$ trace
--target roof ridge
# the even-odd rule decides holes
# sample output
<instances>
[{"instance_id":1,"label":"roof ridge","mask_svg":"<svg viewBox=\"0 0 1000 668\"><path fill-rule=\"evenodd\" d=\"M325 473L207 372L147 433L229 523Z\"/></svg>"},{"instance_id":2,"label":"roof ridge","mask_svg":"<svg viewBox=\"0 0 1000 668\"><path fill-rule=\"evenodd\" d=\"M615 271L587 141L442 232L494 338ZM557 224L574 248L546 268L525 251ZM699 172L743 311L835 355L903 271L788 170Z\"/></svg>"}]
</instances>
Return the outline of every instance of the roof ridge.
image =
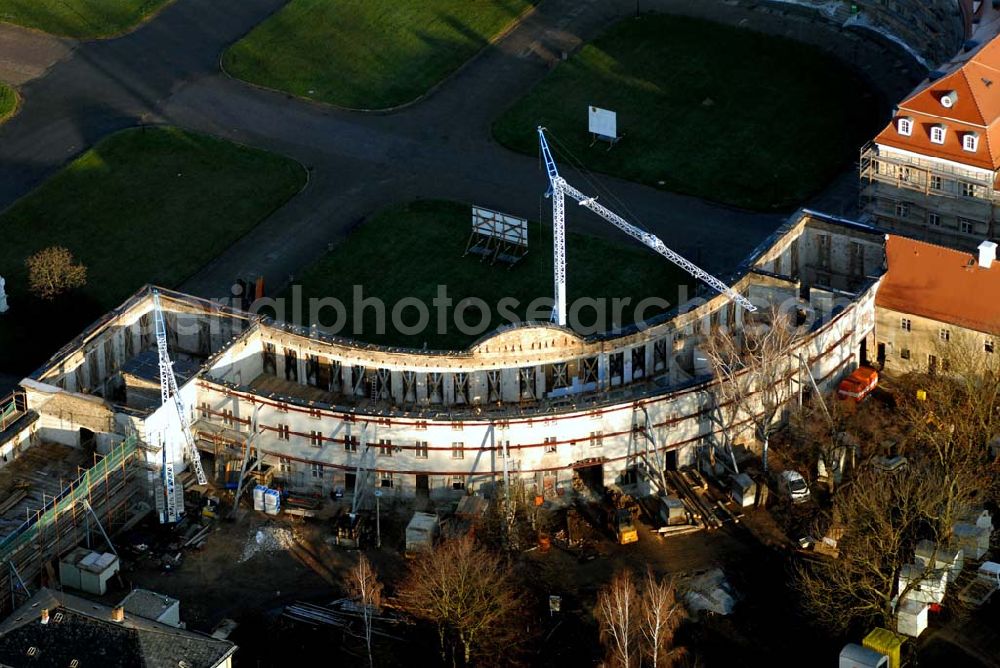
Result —
<instances>
[{"instance_id":1,"label":"roof ridge","mask_svg":"<svg viewBox=\"0 0 1000 668\"><path fill-rule=\"evenodd\" d=\"M967 86L969 89L972 99L978 113L980 121L987 127L989 124L986 119L977 95L965 66L963 66L960 70Z\"/></svg>"},{"instance_id":2,"label":"roof ridge","mask_svg":"<svg viewBox=\"0 0 1000 668\"><path fill-rule=\"evenodd\" d=\"M944 246L927 241L899 234L890 234L887 236L905 240L905 241L909 243L930 247L934 249L945 251L949 253L966 256L972 259L976 258L971 252L961 251L950 247Z\"/></svg>"}]
</instances>

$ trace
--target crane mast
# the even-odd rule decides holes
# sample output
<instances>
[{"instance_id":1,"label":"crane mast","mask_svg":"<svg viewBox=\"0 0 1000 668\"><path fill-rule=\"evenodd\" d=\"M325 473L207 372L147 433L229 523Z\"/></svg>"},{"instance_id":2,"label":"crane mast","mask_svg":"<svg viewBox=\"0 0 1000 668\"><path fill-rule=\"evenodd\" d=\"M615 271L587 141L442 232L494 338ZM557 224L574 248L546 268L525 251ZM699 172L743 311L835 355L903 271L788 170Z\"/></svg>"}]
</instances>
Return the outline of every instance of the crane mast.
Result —
<instances>
[{"instance_id":1,"label":"crane mast","mask_svg":"<svg viewBox=\"0 0 1000 668\"><path fill-rule=\"evenodd\" d=\"M162 406L172 402L177 413L182 433L191 458L192 466L200 486L208 483L190 427L185 408L178 389L177 383L169 353L165 320L161 307L159 291L153 290L154 316ZM163 481L166 500L166 522L172 522L178 520L178 514L173 452L168 439L164 437L163 470Z\"/></svg>"},{"instance_id":2,"label":"crane mast","mask_svg":"<svg viewBox=\"0 0 1000 668\"><path fill-rule=\"evenodd\" d=\"M569 196L583 206L600 216L630 236L661 255L718 292L725 295L751 313L757 308L747 299L720 280L669 248L656 236L638 228L597 202L595 197L588 197L572 186L560 175L546 138L544 128L539 125L537 129L542 154L550 184L549 194L553 200L553 226L555 301L552 319L562 326L566 326L566 262L565 239L565 196Z\"/></svg>"}]
</instances>

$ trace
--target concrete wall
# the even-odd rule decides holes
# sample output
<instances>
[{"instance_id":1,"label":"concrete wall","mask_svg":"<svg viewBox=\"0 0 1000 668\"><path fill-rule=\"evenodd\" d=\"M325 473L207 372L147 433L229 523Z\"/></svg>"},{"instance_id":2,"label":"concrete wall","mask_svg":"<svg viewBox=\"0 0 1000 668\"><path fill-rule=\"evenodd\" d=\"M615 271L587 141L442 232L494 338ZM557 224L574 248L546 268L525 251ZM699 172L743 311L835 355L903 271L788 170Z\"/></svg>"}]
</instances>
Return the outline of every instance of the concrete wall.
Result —
<instances>
[{"instance_id":1,"label":"concrete wall","mask_svg":"<svg viewBox=\"0 0 1000 668\"><path fill-rule=\"evenodd\" d=\"M972 168L901 152L890 147L875 145L868 150L862 162L861 185L867 214L882 228L941 245L972 251L984 239L997 239L1000 234L997 225L997 191L993 188L997 175L986 170ZM971 226L971 232L962 230L963 223ZM968 185L973 187L973 196L969 196ZM932 189L929 182L932 178L936 180Z\"/></svg>"},{"instance_id":2,"label":"concrete wall","mask_svg":"<svg viewBox=\"0 0 1000 668\"><path fill-rule=\"evenodd\" d=\"M932 67L946 61L959 51L967 35L967 17L963 13L960 0L853 0L863 14L870 18L874 23L898 37L923 56Z\"/></svg>"},{"instance_id":3,"label":"concrete wall","mask_svg":"<svg viewBox=\"0 0 1000 668\"><path fill-rule=\"evenodd\" d=\"M100 398L33 381L27 380L22 382L28 409L37 412L39 416L36 426L38 440L78 447L81 443L81 433L88 433L93 436L98 447L106 446L115 436L116 427L112 407Z\"/></svg>"},{"instance_id":4,"label":"concrete wall","mask_svg":"<svg viewBox=\"0 0 1000 668\"><path fill-rule=\"evenodd\" d=\"M966 360L966 356L972 355L972 362L980 355L984 365L994 356L1000 355L1000 333L988 334L923 317L880 307L876 311L876 338L879 345L884 347L884 369L889 373L927 372L932 364L931 357L937 358L934 363L937 370L942 370L950 355ZM987 344L992 344L993 353L987 351ZM942 337L942 332L947 332L947 341ZM904 321L909 328L904 328Z\"/></svg>"},{"instance_id":5,"label":"concrete wall","mask_svg":"<svg viewBox=\"0 0 1000 668\"><path fill-rule=\"evenodd\" d=\"M694 463L696 450L719 439L719 426L712 419L713 385L711 381L646 397L637 402L611 399L588 411L569 410L499 421L484 419L417 419L396 414L382 418L362 412L343 412L331 407L271 399L205 379L198 383L198 406L205 409L201 423L245 432L246 428L235 420L249 420L255 406L261 406L258 418L262 432L254 445L279 469L278 478L293 488L323 492L345 484L345 475L354 472L368 442L374 446L374 458L364 468L375 468L393 482L387 493L415 494L418 475L427 475L431 495L450 494L456 481L471 489L491 481L504 470L503 457L496 446L509 441L511 470L540 489L571 478L575 467L592 460L603 464L605 483L620 483L627 468L637 465L637 452L646 446L633 436L633 424L644 424L645 413L650 417L657 449L674 452L670 464L682 466ZM798 344L815 378L826 388L832 388L842 375L856 367L860 349L874 328L874 285L856 300L842 300L843 310ZM788 401L797 393L797 372L791 364L784 390ZM225 423L222 411L231 411L235 419Z\"/></svg>"},{"instance_id":6,"label":"concrete wall","mask_svg":"<svg viewBox=\"0 0 1000 668\"><path fill-rule=\"evenodd\" d=\"M499 444L510 444L506 467L539 489L550 489L583 464L601 464L605 483L622 482L623 474L639 465L645 442L633 428L649 419L657 459L651 466L685 466L719 439L713 383L698 353L704 334L714 326L733 326L738 315L728 297L713 295L692 301L647 329L587 337L547 323L500 330L466 350L447 352L386 348L332 337L223 310L209 302L172 293L164 298L173 353L195 356L213 353L180 392L202 447L225 458L238 457L257 406L261 433L255 444L288 487L325 492L348 481L366 455L363 468L377 471L387 493L414 494L419 484L433 495L448 495L486 484L505 468ZM766 311L773 303L803 313L803 329L782 390L791 399L798 385L797 355L800 351L818 382L832 387L869 346L874 322L873 294L884 268L883 237L862 226L809 213L796 214L749 258L731 284ZM101 409L102 431L111 436L136 430L148 445L147 459L157 462L166 443L179 470L185 466L185 447L173 405L142 412L61 387L100 386L130 356L155 345L149 328L151 299L142 292L58 354L39 374L49 385L30 379L45 428L69 434L80 426L82 411L69 416L52 397L82 399ZM750 415L740 416L736 437L750 441Z\"/></svg>"},{"instance_id":7,"label":"concrete wall","mask_svg":"<svg viewBox=\"0 0 1000 668\"><path fill-rule=\"evenodd\" d=\"M151 293L145 288L109 314L60 351L31 378L71 391L110 397L107 385L124 363L142 351L155 349L155 333ZM248 318L245 314L236 315L205 300L191 298L177 299L176 293L160 292L172 355L204 359L228 345L246 326Z\"/></svg>"}]
</instances>

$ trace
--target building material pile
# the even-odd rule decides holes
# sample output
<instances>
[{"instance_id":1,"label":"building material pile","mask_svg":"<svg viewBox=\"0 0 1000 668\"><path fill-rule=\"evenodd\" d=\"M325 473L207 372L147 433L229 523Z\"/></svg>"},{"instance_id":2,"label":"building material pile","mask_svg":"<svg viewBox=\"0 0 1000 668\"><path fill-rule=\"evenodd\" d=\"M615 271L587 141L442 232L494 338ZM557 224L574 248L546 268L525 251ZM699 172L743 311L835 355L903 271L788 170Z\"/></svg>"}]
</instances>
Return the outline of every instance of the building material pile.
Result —
<instances>
[{"instance_id":1,"label":"building material pile","mask_svg":"<svg viewBox=\"0 0 1000 668\"><path fill-rule=\"evenodd\" d=\"M694 577L683 583L684 599L690 614L695 615L702 610L722 615L727 615L732 613L736 603L736 593L721 569L716 568Z\"/></svg>"},{"instance_id":2,"label":"building material pile","mask_svg":"<svg viewBox=\"0 0 1000 668\"><path fill-rule=\"evenodd\" d=\"M265 553L290 550L295 546L295 540L291 531L287 528L272 526L265 526L251 533L243 549L239 563L247 561L260 553Z\"/></svg>"},{"instance_id":3,"label":"building material pile","mask_svg":"<svg viewBox=\"0 0 1000 668\"><path fill-rule=\"evenodd\" d=\"M339 628L347 631L356 637L362 637L364 607L356 601L347 598L334 601L325 606L299 601L285 607L282 615L289 619L314 626L325 626ZM401 618L389 611L372 607L370 613L373 634L389 638L395 638L383 629L387 626L393 626L401 623Z\"/></svg>"}]
</instances>

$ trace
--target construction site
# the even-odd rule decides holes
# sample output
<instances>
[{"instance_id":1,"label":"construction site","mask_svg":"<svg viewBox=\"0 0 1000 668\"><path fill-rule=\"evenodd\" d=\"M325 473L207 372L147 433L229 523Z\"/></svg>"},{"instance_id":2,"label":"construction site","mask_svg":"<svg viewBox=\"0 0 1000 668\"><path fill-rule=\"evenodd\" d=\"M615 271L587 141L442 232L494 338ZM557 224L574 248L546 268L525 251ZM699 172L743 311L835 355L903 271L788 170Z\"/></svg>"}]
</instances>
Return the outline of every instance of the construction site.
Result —
<instances>
[{"instance_id":1,"label":"construction site","mask_svg":"<svg viewBox=\"0 0 1000 668\"><path fill-rule=\"evenodd\" d=\"M745 509L765 503L767 486L714 462L725 428L713 411L712 380L699 342L704 323L735 317L728 295L712 297L645 330L586 339L556 325L536 324L498 333L469 350L444 353L387 349L319 335L186 295L147 287L60 351L5 402L3 492L4 609L14 610L40 586L66 585L64 560L100 564L98 595L112 600L135 586L183 600L185 621L208 632L221 625L248 624L232 638L251 656L267 656L268 648L255 644L254 626L340 627L349 639L358 624L357 611L341 601L354 550L363 549L392 572L405 570L404 556L430 551L438 541L468 533L502 535L507 548L523 554L540 584L580 606L615 567L659 563L667 572L686 573L698 608L729 615L737 598L730 579L765 557L745 521ZM849 223L805 212L797 214L747 261L733 285L761 308L791 297L810 311L810 327L789 367L782 402L833 387L873 341L874 295L880 276L863 270L883 266L881 239ZM498 530L491 505L510 505L515 493L520 509ZM399 619L386 619L384 633L395 642L411 636ZM749 432L731 450L741 460L758 456ZM550 643L553 658L577 651L568 636Z\"/></svg>"},{"instance_id":2,"label":"construction site","mask_svg":"<svg viewBox=\"0 0 1000 668\"><path fill-rule=\"evenodd\" d=\"M755 214L693 205L667 186L592 173L543 125L528 127L538 147L537 178L505 181L486 171L475 192L380 180L385 167L418 145L390 146L376 123L409 105L368 115L321 105L310 88L305 113L292 92L247 86L277 106L265 120L312 114L301 126L342 123L314 143L340 158L375 150L372 166L345 187L351 196L386 187L382 213L421 212L392 231L322 180L324 156L305 150L300 196L328 198L350 233L277 243L275 233L291 216L317 221L330 209L282 200L264 246L250 225L209 265L181 267L188 282L133 283L100 307L109 309L0 398L0 666L144 665L216 668L282 666L322 656L325 663L395 665L814 665L871 668L935 665L1000 667L1000 545L994 528L1000 460L999 273L993 227L961 227L962 244L947 248L915 239L889 219L912 217L895 190L909 191L924 237L946 243L932 209L992 221L992 178L869 143L821 201L861 199L871 215L861 220L804 206ZM419 314L426 276L458 277L470 261L501 288L514 275L546 304L539 317L516 315L497 328L489 311L468 344L428 346L429 315L389 346L301 316L299 272L352 255L382 277L390 292L368 295L395 319L407 300ZM760 14L778 32L820 25L861 45L867 38L910 59L885 66L902 73L960 47L971 53L983 3L772 1L719 4L735 23ZM477 59L500 55L509 76L539 49L547 51L535 85L578 47L519 36L562 34L578 19L589 32L612 20L585 2L553 20L549 2L525 7ZM622 274L632 297L655 295L662 305L588 329L578 324L583 293L574 276ZM613 111L588 105L590 148L616 160L630 141ZM675 271L668 285L634 286L635 255L613 256L619 244ZM452 213L460 218L448 255L433 247L441 238L397 239ZM585 263L574 264L567 229L586 229L607 243ZM681 209L646 227L632 211L631 195ZM227 111L212 125L251 147L266 132L236 128L239 113ZM226 104L195 78L176 89L210 108ZM209 117L166 102L150 119ZM8 300L0 278L0 315L23 308L25 288ZM228 298L210 298L217 276L238 277ZM700 115L726 105L700 93L694 107ZM328 145L337 132L361 138L354 149ZM390 240L400 253L392 263L373 251ZM883 132L913 137L909 116ZM72 308L73 290L43 312ZM247 158L255 174L264 150ZM715 228L705 214L730 217ZM186 176L170 167L171 185Z\"/></svg>"},{"instance_id":3,"label":"construction site","mask_svg":"<svg viewBox=\"0 0 1000 668\"><path fill-rule=\"evenodd\" d=\"M796 558L836 559L836 537L811 538L817 508L807 481L776 452L768 467L768 435L809 402L829 396L860 405L876 388L876 297L886 277L885 236L863 225L805 210L795 213L727 279L716 279L570 185L560 174L540 129L552 190L555 271L552 321L502 328L465 350L437 351L380 347L273 320L243 309L148 285L59 351L2 403L0 509L3 610L15 611L56 589L83 590L110 606L133 590L157 592L166 607L139 616L161 623L172 601L183 601L183 623L212 636L211 657L236 643L248 661L282 663L262 637L279 630L307 652L316 629L340 631L339 657L359 657L356 639L372 618L349 595L346 584L358 550L371 557L392 588L412 564L464 535L516 557L538 597L529 607L549 605L547 640L531 650L551 660L585 660L601 650L578 642L598 588L621 568L669 573L697 625L684 627L687 641L718 661L780 652L787 624L803 629L797 642L835 656L838 638L818 635L799 614L789 589L773 586ZM566 326L565 251L560 242L567 195L712 288L644 326L582 337ZM791 333L773 359L768 389L730 395L755 373L750 365L719 366L717 326L743 328L736 355L787 325ZM434 651L402 609L389 605L374 620L384 661L407 642ZM510 221L473 208L473 241L491 257L517 258ZM982 556L991 546L988 514L970 532ZM849 468L845 449L823 469L829 481ZM758 617L769 619L755 635L733 627Z\"/></svg>"}]
</instances>

